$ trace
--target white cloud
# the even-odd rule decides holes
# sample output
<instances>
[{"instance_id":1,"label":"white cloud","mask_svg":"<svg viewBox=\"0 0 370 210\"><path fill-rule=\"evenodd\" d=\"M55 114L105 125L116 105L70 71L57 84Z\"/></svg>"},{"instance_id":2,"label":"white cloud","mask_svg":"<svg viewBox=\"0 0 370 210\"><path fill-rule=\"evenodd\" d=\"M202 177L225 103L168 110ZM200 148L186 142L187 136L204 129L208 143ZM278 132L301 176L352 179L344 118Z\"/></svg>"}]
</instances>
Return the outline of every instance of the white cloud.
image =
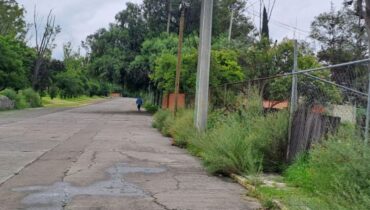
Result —
<instances>
[{"instance_id":1,"label":"white cloud","mask_svg":"<svg viewBox=\"0 0 370 210\"><path fill-rule=\"evenodd\" d=\"M33 15L35 4L40 17L46 17L50 10L52 9L53 13L56 17L56 23L61 26L62 32L57 36L56 41L57 47L54 52L53 56L60 59L63 55L62 46L65 42L71 41L74 47L78 47L85 38L96 31L100 28L107 27L109 23L114 22L114 18L117 13L125 8L126 2L129 2L125 0L18 0L19 3L25 7L27 11L26 18L27 22L32 23L33 21ZM129 1L130 2L141 3L141 0Z\"/></svg>"}]
</instances>

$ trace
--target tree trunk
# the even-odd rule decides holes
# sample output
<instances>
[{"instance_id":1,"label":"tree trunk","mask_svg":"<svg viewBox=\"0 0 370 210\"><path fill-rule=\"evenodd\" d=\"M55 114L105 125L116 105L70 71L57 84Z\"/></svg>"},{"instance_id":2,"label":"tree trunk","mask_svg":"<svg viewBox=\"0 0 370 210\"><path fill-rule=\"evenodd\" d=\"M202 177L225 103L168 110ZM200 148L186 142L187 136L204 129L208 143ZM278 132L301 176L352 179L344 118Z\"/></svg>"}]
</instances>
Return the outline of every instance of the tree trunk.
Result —
<instances>
[{"instance_id":1,"label":"tree trunk","mask_svg":"<svg viewBox=\"0 0 370 210\"><path fill-rule=\"evenodd\" d=\"M34 69L32 81L32 87L35 89L37 89L38 83L39 72L42 64L42 58L37 58L36 63Z\"/></svg>"}]
</instances>

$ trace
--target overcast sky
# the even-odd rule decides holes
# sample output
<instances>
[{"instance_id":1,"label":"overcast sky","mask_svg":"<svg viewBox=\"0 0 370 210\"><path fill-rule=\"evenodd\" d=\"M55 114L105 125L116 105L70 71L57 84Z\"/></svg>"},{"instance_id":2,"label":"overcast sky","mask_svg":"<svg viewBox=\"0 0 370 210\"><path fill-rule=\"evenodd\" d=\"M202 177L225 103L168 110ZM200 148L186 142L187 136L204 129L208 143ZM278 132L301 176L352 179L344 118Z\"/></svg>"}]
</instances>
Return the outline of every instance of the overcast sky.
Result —
<instances>
[{"instance_id":1,"label":"overcast sky","mask_svg":"<svg viewBox=\"0 0 370 210\"><path fill-rule=\"evenodd\" d=\"M93 33L100 28L107 27L109 23L114 21L115 14L124 9L126 2L142 3L142 0L18 0L19 3L25 7L27 11L26 18L27 22L31 23L33 18L33 13L35 5L40 16L46 16L51 8L56 16L56 23L61 26L62 32L58 36L56 41L57 47L54 52L53 57L62 59L62 45L70 40L76 49L84 39L89 35ZM270 31L272 39L282 40L285 37L291 38L306 39L310 29L310 24L315 16L330 9L330 0L277 0L274 12L273 12L270 24ZM249 0L247 13L255 22L258 28L259 19L257 14L259 14L259 0ZM338 9L344 0L331 0ZM265 0L266 4L270 0Z\"/></svg>"}]
</instances>

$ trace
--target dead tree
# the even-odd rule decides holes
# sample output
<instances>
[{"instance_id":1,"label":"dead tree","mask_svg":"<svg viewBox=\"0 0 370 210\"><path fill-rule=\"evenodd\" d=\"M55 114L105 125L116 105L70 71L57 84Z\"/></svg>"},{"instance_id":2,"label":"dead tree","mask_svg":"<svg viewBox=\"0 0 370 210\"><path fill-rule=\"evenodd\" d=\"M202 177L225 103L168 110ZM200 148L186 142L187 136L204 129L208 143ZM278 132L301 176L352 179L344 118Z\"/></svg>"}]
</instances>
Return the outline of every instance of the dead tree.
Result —
<instances>
[{"instance_id":1,"label":"dead tree","mask_svg":"<svg viewBox=\"0 0 370 210\"><path fill-rule=\"evenodd\" d=\"M55 17L52 13L51 9L47 17L45 26L40 31L39 21L37 15L36 8L35 6L34 15L34 23L36 50L36 58L35 65L33 71L32 85L34 89L38 89L37 88L39 81L39 77L40 69L43 64L43 63L51 51L55 46L54 43L56 35L61 32L60 26L56 25L55 24Z\"/></svg>"}]
</instances>

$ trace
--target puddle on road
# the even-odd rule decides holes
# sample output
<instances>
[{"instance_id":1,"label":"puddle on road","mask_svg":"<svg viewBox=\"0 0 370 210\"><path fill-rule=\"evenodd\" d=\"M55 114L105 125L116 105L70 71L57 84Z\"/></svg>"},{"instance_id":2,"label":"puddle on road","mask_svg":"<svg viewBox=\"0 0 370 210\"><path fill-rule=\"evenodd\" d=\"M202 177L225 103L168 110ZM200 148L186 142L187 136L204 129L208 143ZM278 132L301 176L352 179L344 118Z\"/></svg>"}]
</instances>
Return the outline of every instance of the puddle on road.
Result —
<instances>
[{"instance_id":1,"label":"puddle on road","mask_svg":"<svg viewBox=\"0 0 370 210\"><path fill-rule=\"evenodd\" d=\"M13 191L31 193L22 200L22 204L26 204L28 210L38 209L39 210L62 210L74 197L79 195L92 196L114 196L137 197L144 197L148 195L145 192L137 186L124 180L124 174L136 173L153 174L164 172L167 169L161 168L132 167L126 164L118 164L113 167L108 169L107 172L110 176L110 180L97 182L89 186L83 187L76 187L67 182L57 182L50 186L32 186L13 189Z\"/></svg>"}]
</instances>

